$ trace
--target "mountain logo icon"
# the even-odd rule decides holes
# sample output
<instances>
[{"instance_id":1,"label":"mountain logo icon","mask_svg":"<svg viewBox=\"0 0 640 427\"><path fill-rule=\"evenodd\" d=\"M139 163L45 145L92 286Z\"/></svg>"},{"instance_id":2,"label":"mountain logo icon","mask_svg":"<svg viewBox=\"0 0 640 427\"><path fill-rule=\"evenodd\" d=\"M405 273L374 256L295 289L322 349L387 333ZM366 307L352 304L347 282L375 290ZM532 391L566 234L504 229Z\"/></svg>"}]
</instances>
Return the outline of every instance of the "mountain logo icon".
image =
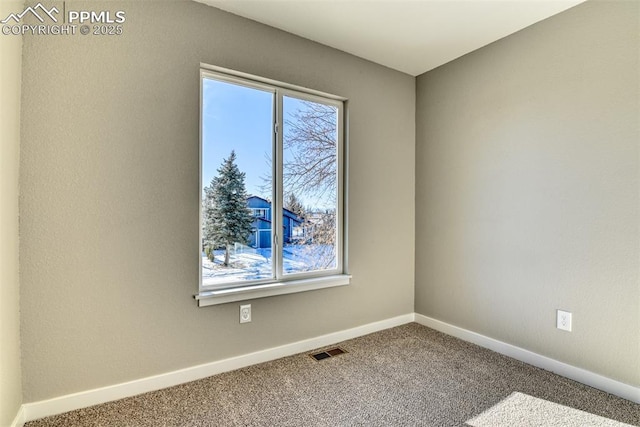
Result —
<instances>
[{"instance_id":1,"label":"mountain logo icon","mask_svg":"<svg viewBox=\"0 0 640 427\"><path fill-rule=\"evenodd\" d=\"M22 12L18 14L12 13L3 20L0 23L5 24L12 20L18 23L21 21L24 16L30 13L38 19L42 23L46 22L43 16L48 16L52 21L58 23L57 18L53 15L59 13L59 10L55 7L53 7L49 10L40 3L33 7L29 6Z\"/></svg>"}]
</instances>

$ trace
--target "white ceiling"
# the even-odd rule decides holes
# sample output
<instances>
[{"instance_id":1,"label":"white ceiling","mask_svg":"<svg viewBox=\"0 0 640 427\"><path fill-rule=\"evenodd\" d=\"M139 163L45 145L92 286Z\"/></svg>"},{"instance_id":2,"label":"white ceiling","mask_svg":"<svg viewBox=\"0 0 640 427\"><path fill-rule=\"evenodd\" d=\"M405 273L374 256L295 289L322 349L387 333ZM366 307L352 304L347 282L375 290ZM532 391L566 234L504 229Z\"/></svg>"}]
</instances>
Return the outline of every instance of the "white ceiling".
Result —
<instances>
[{"instance_id":1,"label":"white ceiling","mask_svg":"<svg viewBox=\"0 0 640 427\"><path fill-rule=\"evenodd\" d=\"M289 32L415 76L423 73L553 15L581 3L586 0L194 0Z\"/></svg>"}]
</instances>

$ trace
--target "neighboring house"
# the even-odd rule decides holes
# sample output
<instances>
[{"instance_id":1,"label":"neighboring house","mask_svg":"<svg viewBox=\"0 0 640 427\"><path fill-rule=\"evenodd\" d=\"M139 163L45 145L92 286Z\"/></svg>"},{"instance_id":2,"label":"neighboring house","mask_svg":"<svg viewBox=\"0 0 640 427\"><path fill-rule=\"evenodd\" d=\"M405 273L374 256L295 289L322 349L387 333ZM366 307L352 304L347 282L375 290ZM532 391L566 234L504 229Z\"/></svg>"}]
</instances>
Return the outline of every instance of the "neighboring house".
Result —
<instances>
[{"instance_id":1,"label":"neighboring house","mask_svg":"<svg viewBox=\"0 0 640 427\"><path fill-rule=\"evenodd\" d=\"M271 202L258 196L251 196L247 198L247 206L251 211L254 218L253 227L254 230L249 240L249 246L256 248L271 248L271 242L272 214ZM303 225L304 220L290 210L283 208L283 232L281 236L285 244L290 243L297 238L304 237L299 235Z\"/></svg>"}]
</instances>

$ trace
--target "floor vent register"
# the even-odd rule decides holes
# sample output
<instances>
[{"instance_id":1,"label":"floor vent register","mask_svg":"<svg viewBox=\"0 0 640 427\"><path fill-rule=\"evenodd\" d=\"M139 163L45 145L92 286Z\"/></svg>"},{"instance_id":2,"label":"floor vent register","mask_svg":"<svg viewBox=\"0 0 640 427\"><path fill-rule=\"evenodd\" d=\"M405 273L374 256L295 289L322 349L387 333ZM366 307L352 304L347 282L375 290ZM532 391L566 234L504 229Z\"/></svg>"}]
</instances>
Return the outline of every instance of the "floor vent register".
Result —
<instances>
[{"instance_id":1,"label":"floor vent register","mask_svg":"<svg viewBox=\"0 0 640 427\"><path fill-rule=\"evenodd\" d=\"M310 358L311 357L317 361L318 361L333 357L343 354L348 352L340 348L336 347L321 352L310 354Z\"/></svg>"}]
</instances>

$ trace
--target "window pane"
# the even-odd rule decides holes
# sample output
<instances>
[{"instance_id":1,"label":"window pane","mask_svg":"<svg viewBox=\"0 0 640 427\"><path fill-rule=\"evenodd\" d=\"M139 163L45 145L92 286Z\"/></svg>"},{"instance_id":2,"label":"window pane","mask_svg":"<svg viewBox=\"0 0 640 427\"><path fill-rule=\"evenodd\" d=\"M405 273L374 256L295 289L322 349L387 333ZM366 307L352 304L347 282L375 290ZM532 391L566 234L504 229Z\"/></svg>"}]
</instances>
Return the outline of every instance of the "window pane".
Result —
<instances>
[{"instance_id":1,"label":"window pane","mask_svg":"<svg viewBox=\"0 0 640 427\"><path fill-rule=\"evenodd\" d=\"M337 135L338 111L336 107L320 103L285 96L283 100L283 114L284 118L283 135L283 266L284 274L337 269L337 188L338 184L337 167Z\"/></svg>"},{"instance_id":2,"label":"window pane","mask_svg":"<svg viewBox=\"0 0 640 427\"><path fill-rule=\"evenodd\" d=\"M203 77L202 115L202 286L209 286L273 278L271 234L272 215L271 200L272 170L271 166L273 113L273 93Z\"/></svg>"}]
</instances>

